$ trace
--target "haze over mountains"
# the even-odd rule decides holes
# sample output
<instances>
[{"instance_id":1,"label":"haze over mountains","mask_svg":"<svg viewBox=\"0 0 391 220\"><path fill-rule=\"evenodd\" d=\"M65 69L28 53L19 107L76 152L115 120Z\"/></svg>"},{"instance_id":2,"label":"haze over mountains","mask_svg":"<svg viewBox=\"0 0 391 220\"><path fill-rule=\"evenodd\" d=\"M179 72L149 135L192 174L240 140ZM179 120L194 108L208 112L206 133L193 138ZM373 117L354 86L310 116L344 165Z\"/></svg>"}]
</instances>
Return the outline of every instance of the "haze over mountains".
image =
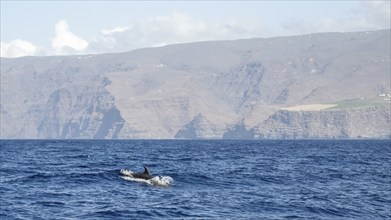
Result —
<instances>
[{"instance_id":1,"label":"haze over mountains","mask_svg":"<svg viewBox=\"0 0 391 220\"><path fill-rule=\"evenodd\" d=\"M7 138L219 138L239 139L266 138L391 138L390 123L390 29L370 32L340 33L326 33L274 38L191 43L154 48L141 49L125 53L80 56L46 57L1 58L1 96L0 115L1 123L0 138Z\"/></svg>"}]
</instances>

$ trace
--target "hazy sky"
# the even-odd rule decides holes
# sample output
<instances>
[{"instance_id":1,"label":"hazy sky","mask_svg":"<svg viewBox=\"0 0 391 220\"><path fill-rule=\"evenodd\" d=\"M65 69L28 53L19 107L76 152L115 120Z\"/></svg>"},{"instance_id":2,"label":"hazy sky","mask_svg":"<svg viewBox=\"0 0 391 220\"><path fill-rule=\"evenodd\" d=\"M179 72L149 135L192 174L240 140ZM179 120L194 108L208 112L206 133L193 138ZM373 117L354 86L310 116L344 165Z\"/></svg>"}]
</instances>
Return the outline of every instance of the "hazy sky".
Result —
<instances>
[{"instance_id":1,"label":"hazy sky","mask_svg":"<svg viewBox=\"0 0 391 220\"><path fill-rule=\"evenodd\" d=\"M213 40L229 40L234 39L291 35L320 32L361 31L384 29L390 28L390 1L259 1L84 1L17 1L1 0L1 57L16 57L28 55L61 55L118 52L127 51L138 48L159 46L176 43Z\"/></svg>"}]
</instances>

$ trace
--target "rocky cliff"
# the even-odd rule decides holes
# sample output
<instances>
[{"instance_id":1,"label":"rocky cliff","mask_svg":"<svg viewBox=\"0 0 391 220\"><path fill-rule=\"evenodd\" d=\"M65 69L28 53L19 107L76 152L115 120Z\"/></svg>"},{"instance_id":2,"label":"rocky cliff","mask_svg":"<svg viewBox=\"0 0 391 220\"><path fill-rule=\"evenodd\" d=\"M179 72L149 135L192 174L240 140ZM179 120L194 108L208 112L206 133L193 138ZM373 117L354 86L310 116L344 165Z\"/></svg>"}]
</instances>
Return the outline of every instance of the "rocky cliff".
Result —
<instances>
[{"instance_id":1,"label":"rocky cliff","mask_svg":"<svg viewBox=\"0 0 391 220\"><path fill-rule=\"evenodd\" d=\"M254 138L282 139L333 138L390 138L390 108L385 106L383 107L367 107L350 109L338 110L308 111L296 111L280 110L273 114L268 119L251 129L249 132L254 134Z\"/></svg>"},{"instance_id":2,"label":"rocky cliff","mask_svg":"<svg viewBox=\"0 0 391 220\"><path fill-rule=\"evenodd\" d=\"M26 57L11 59L1 58L0 137L5 138L226 138L273 138L390 138L390 29L371 32L343 33L327 33L298 36L183 44L137 50L126 53L57 57ZM329 106L319 109L289 109L293 106L315 105Z\"/></svg>"}]
</instances>

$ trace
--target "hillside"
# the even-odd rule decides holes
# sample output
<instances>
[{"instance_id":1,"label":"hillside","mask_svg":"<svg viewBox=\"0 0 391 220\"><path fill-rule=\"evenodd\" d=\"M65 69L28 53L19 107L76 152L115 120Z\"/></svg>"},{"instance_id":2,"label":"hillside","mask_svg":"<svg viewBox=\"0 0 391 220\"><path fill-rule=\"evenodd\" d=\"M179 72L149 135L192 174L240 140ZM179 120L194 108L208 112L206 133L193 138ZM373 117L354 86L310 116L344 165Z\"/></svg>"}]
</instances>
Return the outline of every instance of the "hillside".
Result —
<instances>
[{"instance_id":1,"label":"hillside","mask_svg":"<svg viewBox=\"0 0 391 220\"><path fill-rule=\"evenodd\" d=\"M125 53L80 56L1 58L1 73L0 138L198 138L362 138L390 138L390 64L390 29L371 32L339 33L325 33L297 36L181 44L162 47L141 49Z\"/></svg>"}]
</instances>

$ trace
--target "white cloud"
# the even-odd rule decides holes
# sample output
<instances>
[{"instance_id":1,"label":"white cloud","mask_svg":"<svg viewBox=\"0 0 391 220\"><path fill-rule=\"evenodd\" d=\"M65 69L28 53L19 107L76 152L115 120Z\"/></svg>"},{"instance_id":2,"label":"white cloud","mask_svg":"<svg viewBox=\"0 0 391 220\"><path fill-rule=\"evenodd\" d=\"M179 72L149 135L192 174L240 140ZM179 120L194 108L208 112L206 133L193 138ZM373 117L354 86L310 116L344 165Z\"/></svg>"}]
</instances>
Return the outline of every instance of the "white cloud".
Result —
<instances>
[{"instance_id":1,"label":"white cloud","mask_svg":"<svg viewBox=\"0 0 391 220\"><path fill-rule=\"evenodd\" d=\"M116 33L121 33L125 31L129 30L129 27L116 27L114 28L109 30L105 29L102 30L102 32L104 35L108 35Z\"/></svg>"},{"instance_id":2,"label":"white cloud","mask_svg":"<svg viewBox=\"0 0 391 220\"><path fill-rule=\"evenodd\" d=\"M66 20L61 20L55 24L55 36L52 40L52 47L54 54L60 55L61 54L67 54L71 52L75 53L82 52L88 46L88 42L80 37L77 36L70 31L69 28L68 24Z\"/></svg>"},{"instance_id":3,"label":"white cloud","mask_svg":"<svg viewBox=\"0 0 391 220\"><path fill-rule=\"evenodd\" d=\"M282 29L278 30L278 28L273 29L258 20L232 19L228 21L216 21L196 20L184 13L174 12L165 16L157 16L144 19L132 19L127 26L120 26L102 29L102 31L89 39L84 39L71 32L66 20L61 20L56 23L55 28L55 36L51 41L51 48L44 49L37 46L30 42L18 39L8 42L1 42L1 56L6 57L13 57L29 55L63 55L97 53L120 52L133 50L138 48L164 46L170 44L214 40L228 40L244 38L265 37L270 37L279 32L280 35L284 35L301 34L313 32L358 31L374 30L390 28L390 1L362 1L357 8L348 11L339 18L324 17L317 20L309 21L293 18L281 24Z\"/></svg>"},{"instance_id":4,"label":"white cloud","mask_svg":"<svg viewBox=\"0 0 391 220\"><path fill-rule=\"evenodd\" d=\"M1 57L19 57L23 56L46 55L64 55L79 54L86 53L86 49L89 43L85 40L78 36L72 33L69 28L68 24L66 20L61 20L56 23L55 28L55 37L51 41L52 49L45 49L41 47L35 45L31 42L19 39L15 39L9 42L1 42ZM116 32L120 32L122 30L116 29L111 31L112 33Z\"/></svg>"},{"instance_id":5,"label":"white cloud","mask_svg":"<svg viewBox=\"0 0 391 220\"><path fill-rule=\"evenodd\" d=\"M359 7L350 11L350 12L346 14L346 17L338 19L326 18L321 19L318 31L362 31L371 30L386 29L390 28L390 1L361 1Z\"/></svg>"},{"instance_id":6,"label":"white cloud","mask_svg":"<svg viewBox=\"0 0 391 220\"><path fill-rule=\"evenodd\" d=\"M344 15L338 18L324 17L318 20L310 21L306 21L300 20L293 18L281 24L282 27L287 34L300 34L312 32L339 32L343 31L347 32L352 31L364 31L384 29L390 29L390 19L391 1L361 1L358 7L346 12Z\"/></svg>"},{"instance_id":7,"label":"white cloud","mask_svg":"<svg viewBox=\"0 0 391 220\"><path fill-rule=\"evenodd\" d=\"M43 55L44 53L43 49L39 47L28 41L23 40L19 39L15 39L7 43L8 42L1 42L1 57L8 57L12 58L15 57L30 56L39 55Z\"/></svg>"},{"instance_id":8,"label":"white cloud","mask_svg":"<svg viewBox=\"0 0 391 220\"><path fill-rule=\"evenodd\" d=\"M367 23L377 28L390 28L391 16L391 1L362 1L360 5L360 9L356 14L356 15L364 17Z\"/></svg>"},{"instance_id":9,"label":"white cloud","mask_svg":"<svg viewBox=\"0 0 391 220\"><path fill-rule=\"evenodd\" d=\"M227 40L240 38L259 37L264 36L266 27L257 21L243 21L233 20L225 22L208 22L195 20L187 15L182 13L174 12L169 15L152 17L142 20L137 19L133 20L129 26L102 30L102 34L97 35L92 38L87 49L88 53L118 52L123 51L129 51L138 48L160 46L169 44L190 42L212 40Z\"/></svg>"}]
</instances>

